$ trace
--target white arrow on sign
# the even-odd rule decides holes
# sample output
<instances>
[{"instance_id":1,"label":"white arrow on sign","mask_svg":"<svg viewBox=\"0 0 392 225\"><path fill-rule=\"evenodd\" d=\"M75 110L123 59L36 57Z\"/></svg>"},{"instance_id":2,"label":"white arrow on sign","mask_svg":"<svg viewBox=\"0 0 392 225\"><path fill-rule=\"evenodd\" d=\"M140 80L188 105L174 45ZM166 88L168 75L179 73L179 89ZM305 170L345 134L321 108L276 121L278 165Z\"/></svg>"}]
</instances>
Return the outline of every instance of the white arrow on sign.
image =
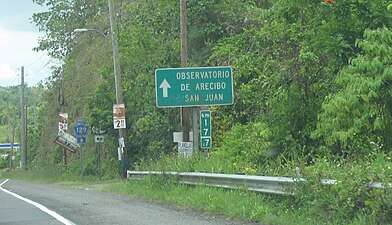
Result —
<instances>
[{"instance_id":1,"label":"white arrow on sign","mask_svg":"<svg viewBox=\"0 0 392 225\"><path fill-rule=\"evenodd\" d=\"M171 88L170 84L168 83L166 79L164 79L159 88L162 88L163 90L163 98L169 97L168 96L168 89Z\"/></svg>"}]
</instances>

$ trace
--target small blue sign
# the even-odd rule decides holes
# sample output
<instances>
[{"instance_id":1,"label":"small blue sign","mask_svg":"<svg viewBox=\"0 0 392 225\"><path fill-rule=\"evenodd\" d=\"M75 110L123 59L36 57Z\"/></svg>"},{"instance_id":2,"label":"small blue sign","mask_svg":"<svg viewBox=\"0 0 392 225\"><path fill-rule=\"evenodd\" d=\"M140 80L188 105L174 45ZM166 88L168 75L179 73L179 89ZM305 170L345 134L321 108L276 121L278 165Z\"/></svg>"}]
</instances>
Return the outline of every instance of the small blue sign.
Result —
<instances>
[{"instance_id":1,"label":"small blue sign","mask_svg":"<svg viewBox=\"0 0 392 225\"><path fill-rule=\"evenodd\" d=\"M89 129L89 127L82 124L80 124L74 127L74 131L77 136L84 136L88 133Z\"/></svg>"},{"instance_id":2,"label":"small blue sign","mask_svg":"<svg viewBox=\"0 0 392 225\"><path fill-rule=\"evenodd\" d=\"M82 117L79 117L75 119L75 122L78 123L85 123L86 122L86 118Z\"/></svg>"},{"instance_id":3,"label":"small blue sign","mask_svg":"<svg viewBox=\"0 0 392 225\"><path fill-rule=\"evenodd\" d=\"M77 143L80 144L85 144L86 142L86 137L77 137Z\"/></svg>"}]
</instances>

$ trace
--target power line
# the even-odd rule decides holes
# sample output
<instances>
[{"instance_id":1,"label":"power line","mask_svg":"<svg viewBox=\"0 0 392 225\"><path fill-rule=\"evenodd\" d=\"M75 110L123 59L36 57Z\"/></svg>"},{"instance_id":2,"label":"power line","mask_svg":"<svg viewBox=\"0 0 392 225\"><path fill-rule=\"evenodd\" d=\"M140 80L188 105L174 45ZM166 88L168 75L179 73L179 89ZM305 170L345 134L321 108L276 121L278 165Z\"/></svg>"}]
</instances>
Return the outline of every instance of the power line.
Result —
<instances>
[{"instance_id":1,"label":"power line","mask_svg":"<svg viewBox=\"0 0 392 225\"><path fill-rule=\"evenodd\" d=\"M51 59L45 63L41 68L37 70L32 72L32 74L35 74L32 76L37 76L35 75L39 74L40 71L48 67L50 63L51 64L52 63L52 59Z\"/></svg>"},{"instance_id":2,"label":"power line","mask_svg":"<svg viewBox=\"0 0 392 225\"><path fill-rule=\"evenodd\" d=\"M43 53L43 54L31 63L25 67L27 68L33 65L39 61L39 60L43 58L44 55L45 57L46 53Z\"/></svg>"}]
</instances>

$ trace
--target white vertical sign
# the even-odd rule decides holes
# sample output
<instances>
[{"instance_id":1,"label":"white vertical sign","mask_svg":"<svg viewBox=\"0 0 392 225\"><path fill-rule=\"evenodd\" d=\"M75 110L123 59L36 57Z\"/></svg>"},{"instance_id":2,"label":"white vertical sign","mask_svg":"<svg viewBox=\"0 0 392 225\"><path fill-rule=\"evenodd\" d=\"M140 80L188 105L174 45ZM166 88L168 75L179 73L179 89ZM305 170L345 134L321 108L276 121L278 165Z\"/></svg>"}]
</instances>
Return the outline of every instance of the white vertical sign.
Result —
<instances>
[{"instance_id":1,"label":"white vertical sign","mask_svg":"<svg viewBox=\"0 0 392 225\"><path fill-rule=\"evenodd\" d=\"M125 105L123 104L114 104L113 107L113 121L114 129L121 129L126 128L125 111Z\"/></svg>"},{"instance_id":2,"label":"white vertical sign","mask_svg":"<svg viewBox=\"0 0 392 225\"><path fill-rule=\"evenodd\" d=\"M60 112L59 115L59 128L58 133L65 133L67 131L68 125L68 113Z\"/></svg>"},{"instance_id":3,"label":"white vertical sign","mask_svg":"<svg viewBox=\"0 0 392 225\"><path fill-rule=\"evenodd\" d=\"M193 142L178 142L178 156L181 157L181 156L184 157L188 157L192 156L193 150Z\"/></svg>"}]
</instances>

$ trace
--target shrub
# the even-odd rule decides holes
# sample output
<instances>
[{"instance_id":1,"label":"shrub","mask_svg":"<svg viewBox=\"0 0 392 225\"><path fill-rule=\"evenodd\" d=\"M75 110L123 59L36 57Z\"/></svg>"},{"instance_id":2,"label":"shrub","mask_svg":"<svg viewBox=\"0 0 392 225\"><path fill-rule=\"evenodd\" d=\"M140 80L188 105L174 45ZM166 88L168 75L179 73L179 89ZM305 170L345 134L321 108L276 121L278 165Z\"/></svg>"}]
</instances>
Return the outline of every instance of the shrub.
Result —
<instances>
[{"instance_id":1,"label":"shrub","mask_svg":"<svg viewBox=\"0 0 392 225\"><path fill-rule=\"evenodd\" d=\"M225 135L222 146L216 149L211 154L211 158L216 159L223 160L235 171L247 173L253 173L256 171L257 165L264 163L268 156L267 153L270 148L271 133L266 124L260 122L255 123L250 123L246 125L237 125L232 128L232 130Z\"/></svg>"},{"instance_id":2,"label":"shrub","mask_svg":"<svg viewBox=\"0 0 392 225\"><path fill-rule=\"evenodd\" d=\"M392 188L386 188L387 184L392 182L392 162L389 154L373 152L366 156L366 158L357 159L326 158L320 158L316 160L315 164L305 169L304 175L307 181L306 183L300 184L299 193L296 204L308 209L308 213L313 217L318 217L322 223L339 223L339 221L353 221L362 215L366 215L367 219L374 224L385 224L392 221ZM322 179L336 179L337 183L333 185L326 185L322 184ZM372 188L371 185L374 182L381 182L385 188Z\"/></svg>"}]
</instances>

